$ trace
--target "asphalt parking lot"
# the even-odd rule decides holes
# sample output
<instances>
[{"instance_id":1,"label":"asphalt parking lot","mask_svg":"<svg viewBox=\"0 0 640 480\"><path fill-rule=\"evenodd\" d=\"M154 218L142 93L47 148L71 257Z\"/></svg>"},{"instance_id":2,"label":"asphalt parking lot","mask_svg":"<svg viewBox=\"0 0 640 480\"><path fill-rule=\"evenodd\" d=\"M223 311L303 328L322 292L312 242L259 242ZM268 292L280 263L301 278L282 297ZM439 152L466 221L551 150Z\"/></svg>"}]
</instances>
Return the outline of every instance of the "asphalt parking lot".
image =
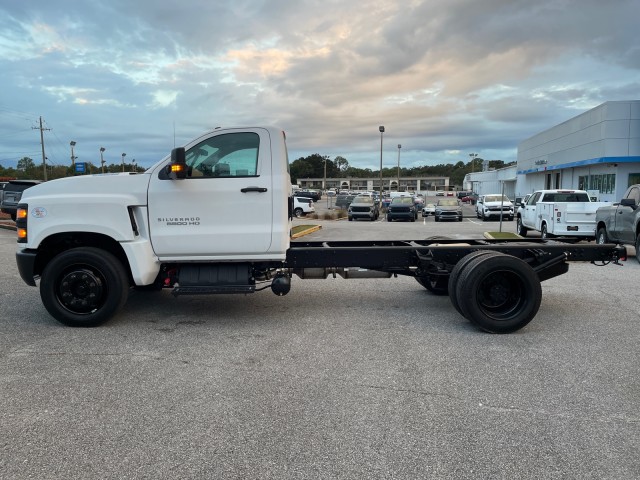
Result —
<instances>
[{"instance_id":1,"label":"asphalt parking lot","mask_svg":"<svg viewBox=\"0 0 640 480\"><path fill-rule=\"evenodd\" d=\"M56 323L43 308L36 289L21 282L15 266L15 232L0 229L0 405L0 479L241 478L270 479L378 478L509 479L627 479L640 477L639 307L633 299L640 268L634 258L620 266L573 263L568 274L543 282L543 301L537 316L527 327L511 335L491 335L478 331L452 308L447 297L433 296L410 278L363 280L293 280L291 293L280 298L267 291L245 296L172 297L169 292L132 292L121 314L98 329L72 329ZM498 229L499 223L465 218L464 222L437 223L420 219L414 223L316 221L322 228L300 240L402 238L424 238L431 235L470 236ZM504 226L515 231L514 221Z\"/></svg>"}]
</instances>

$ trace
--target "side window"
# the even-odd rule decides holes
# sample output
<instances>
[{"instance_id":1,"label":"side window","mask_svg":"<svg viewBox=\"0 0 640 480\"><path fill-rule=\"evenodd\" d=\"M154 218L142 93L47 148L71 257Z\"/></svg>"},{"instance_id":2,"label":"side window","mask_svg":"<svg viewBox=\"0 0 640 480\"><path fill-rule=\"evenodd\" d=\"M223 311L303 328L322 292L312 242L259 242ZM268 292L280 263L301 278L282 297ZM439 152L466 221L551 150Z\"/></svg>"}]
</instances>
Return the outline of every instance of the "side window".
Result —
<instances>
[{"instance_id":1,"label":"side window","mask_svg":"<svg viewBox=\"0 0 640 480\"><path fill-rule=\"evenodd\" d=\"M527 205L532 205L532 206L536 205L537 202L541 194L542 193L538 192L536 193L530 197L527 203Z\"/></svg>"},{"instance_id":2,"label":"side window","mask_svg":"<svg viewBox=\"0 0 640 480\"><path fill-rule=\"evenodd\" d=\"M255 133L244 132L213 136L186 151L186 162L192 177L207 177L211 178L226 177L246 177L257 176L259 144L259 135Z\"/></svg>"},{"instance_id":3,"label":"side window","mask_svg":"<svg viewBox=\"0 0 640 480\"><path fill-rule=\"evenodd\" d=\"M638 204L640 201L640 189L638 188L632 188L630 192L629 193L627 198L633 198L636 204Z\"/></svg>"}]
</instances>

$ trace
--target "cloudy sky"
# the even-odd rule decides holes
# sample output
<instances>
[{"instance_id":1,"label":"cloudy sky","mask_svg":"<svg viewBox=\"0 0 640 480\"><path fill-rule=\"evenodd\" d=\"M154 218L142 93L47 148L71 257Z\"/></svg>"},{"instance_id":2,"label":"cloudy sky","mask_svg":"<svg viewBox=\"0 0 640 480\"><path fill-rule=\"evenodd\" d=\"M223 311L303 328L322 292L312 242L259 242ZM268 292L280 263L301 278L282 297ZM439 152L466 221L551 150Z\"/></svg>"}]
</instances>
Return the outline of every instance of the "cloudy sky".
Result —
<instances>
[{"instance_id":1,"label":"cloudy sky","mask_svg":"<svg viewBox=\"0 0 640 480\"><path fill-rule=\"evenodd\" d=\"M344 157L354 166L378 170L380 158L379 124L385 126L383 164L394 167L401 143L401 164L407 166L467 161L471 152L487 159L515 160L519 142L608 100L640 100L640 0L338 0L4 0L0 6L0 165L9 167L25 155L41 162L39 118L43 119L46 154L51 164L70 164L70 140L75 140L77 161L99 162L99 147L105 147L105 161L118 164L124 151L126 159L147 167L165 156L175 146L218 126L275 125L287 131L290 160L314 153Z\"/></svg>"}]
</instances>

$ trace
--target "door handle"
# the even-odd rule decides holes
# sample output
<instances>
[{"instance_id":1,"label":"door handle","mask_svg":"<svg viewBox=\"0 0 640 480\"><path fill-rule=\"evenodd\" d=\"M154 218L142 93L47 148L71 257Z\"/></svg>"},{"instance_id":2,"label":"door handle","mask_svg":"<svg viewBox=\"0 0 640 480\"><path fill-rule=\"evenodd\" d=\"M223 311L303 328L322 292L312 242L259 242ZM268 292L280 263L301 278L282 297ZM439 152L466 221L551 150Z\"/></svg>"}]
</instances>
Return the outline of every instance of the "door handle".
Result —
<instances>
[{"instance_id":1,"label":"door handle","mask_svg":"<svg viewBox=\"0 0 640 480\"><path fill-rule=\"evenodd\" d=\"M242 194L243 193L252 192L257 192L262 193L267 192L267 188L263 187L252 186L250 187L245 187L241 189Z\"/></svg>"}]
</instances>

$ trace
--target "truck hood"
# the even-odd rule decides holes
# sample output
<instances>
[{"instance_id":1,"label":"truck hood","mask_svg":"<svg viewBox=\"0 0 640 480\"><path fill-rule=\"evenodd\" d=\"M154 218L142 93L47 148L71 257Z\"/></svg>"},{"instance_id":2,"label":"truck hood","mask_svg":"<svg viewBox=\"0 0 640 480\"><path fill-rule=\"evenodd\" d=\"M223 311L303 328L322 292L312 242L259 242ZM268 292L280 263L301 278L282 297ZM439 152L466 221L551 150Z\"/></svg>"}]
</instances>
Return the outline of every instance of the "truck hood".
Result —
<instances>
[{"instance_id":1,"label":"truck hood","mask_svg":"<svg viewBox=\"0 0 640 480\"><path fill-rule=\"evenodd\" d=\"M48 199L59 201L63 198L71 198L78 196L80 201L85 201L90 198L100 197L104 199L120 197L122 203L129 205L146 205L148 187L151 176L146 173L137 174L125 173L111 174L87 175L57 179L42 183L25 190L21 202L33 204L41 203L46 204Z\"/></svg>"}]
</instances>

